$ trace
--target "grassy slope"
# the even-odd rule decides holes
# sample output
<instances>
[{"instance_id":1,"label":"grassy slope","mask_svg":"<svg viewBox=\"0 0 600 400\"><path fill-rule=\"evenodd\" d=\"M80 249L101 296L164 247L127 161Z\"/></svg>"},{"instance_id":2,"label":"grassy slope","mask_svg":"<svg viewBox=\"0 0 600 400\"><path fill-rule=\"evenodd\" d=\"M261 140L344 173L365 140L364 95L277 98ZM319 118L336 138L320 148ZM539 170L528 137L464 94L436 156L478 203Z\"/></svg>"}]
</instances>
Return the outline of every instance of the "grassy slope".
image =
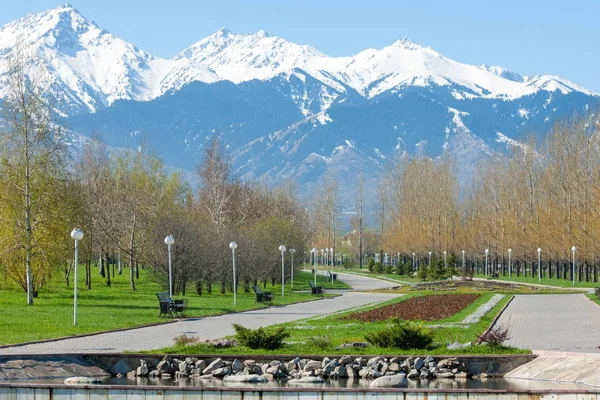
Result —
<instances>
[{"instance_id":1,"label":"grassy slope","mask_svg":"<svg viewBox=\"0 0 600 400\"><path fill-rule=\"evenodd\" d=\"M569 288L573 288L573 283L571 280L542 278L540 282L537 277L523 277L522 275L518 277L513 273L510 279L508 276L501 276L501 275L497 278L492 278L499 280L525 283L546 285L560 287ZM591 281L589 282L584 281L580 282L576 279L574 287L579 288L590 288L600 286L600 283ZM476 275L477 278L484 278L492 279L484 275Z\"/></svg>"},{"instance_id":2,"label":"grassy slope","mask_svg":"<svg viewBox=\"0 0 600 400\"><path fill-rule=\"evenodd\" d=\"M111 288L106 286L99 276L93 275L92 290L87 290L84 286L84 272L81 268L78 289L78 325L73 327L73 287L67 288L64 282L55 278L45 287L40 290L39 297L35 299L33 306L27 306L24 290L3 280L0 296L0 320L2 324L0 331L0 344L9 344L138 326L169 320L158 316L158 301L154 293L166 290L152 280L152 276L144 270L140 270L140 278L137 282L137 291L132 291L129 285L128 270L113 279ZM231 293L221 295L215 286L214 294L199 296L191 289L185 296L189 301L189 309L186 313L187 317L214 315L265 307L256 303L254 293L237 292L237 305L233 307L233 297ZM274 304L287 304L315 299L309 292L305 293L290 292L289 285L286 285L286 296L282 299L280 285L270 286L263 290L274 292ZM308 281L313 278L311 274L298 272L294 278L294 290L309 290ZM333 285L323 277L318 277L318 284L330 288L344 288L348 287L344 282L337 282Z\"/></svg>"}]
</instances>

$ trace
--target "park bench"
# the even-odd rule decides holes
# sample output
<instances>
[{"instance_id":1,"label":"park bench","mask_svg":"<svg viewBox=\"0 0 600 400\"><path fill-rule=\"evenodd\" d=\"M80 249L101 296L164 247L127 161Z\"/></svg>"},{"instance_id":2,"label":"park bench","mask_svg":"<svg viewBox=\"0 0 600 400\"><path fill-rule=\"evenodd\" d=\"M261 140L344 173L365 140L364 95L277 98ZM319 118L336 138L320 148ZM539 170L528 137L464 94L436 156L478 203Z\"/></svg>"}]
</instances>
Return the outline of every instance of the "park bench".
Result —
<instances>
[{"instance_id":1,"label":"park bench","mask_svg":"<svg viewBox=\"0 0 600 400\"><path fill-rule=\"evenodd\" d=\"M256 302L259 303L265 303L269 305L270 306L273 300L273 296L271 292L263 292L259 286L253 285L253 289L256 295Z\"/></svg>"},{"instance_id":2,"label":"park bench","mask_svg":"<svg viewBox=\"0 0 600 400\"><path fill-rule=\"evenodd\" d=\"M332 274L330 271L327 271L328 275L331 280L333 274L333 281L336 281L337 279L337 274L335 273Z\"/></svg>"},{"instance_id":3,"label":"park bench","mask_svg":"<svg viewBox=\"0 0 600 400\"><path fill-rule=\"evenodd\" d=\"M171 317L178 317L185 318L184 312L188 305L188 299L183 299L173 300L170 296L168 292L157 292L156 295L159 301L159 317L163 315Z\"/></svg>"},{"instance_id":4,"label":"park bench","mask_svg":"<svg viewBox=\"0 0 600 400\"><path fill-rule=\"evenodd\" d=\"M323 287L321 286L317 286L311 281L309 281L309 284L311 288L311 291L313 295L320 294L322 295L323 293Z\"/></svg>"}]
</instances>

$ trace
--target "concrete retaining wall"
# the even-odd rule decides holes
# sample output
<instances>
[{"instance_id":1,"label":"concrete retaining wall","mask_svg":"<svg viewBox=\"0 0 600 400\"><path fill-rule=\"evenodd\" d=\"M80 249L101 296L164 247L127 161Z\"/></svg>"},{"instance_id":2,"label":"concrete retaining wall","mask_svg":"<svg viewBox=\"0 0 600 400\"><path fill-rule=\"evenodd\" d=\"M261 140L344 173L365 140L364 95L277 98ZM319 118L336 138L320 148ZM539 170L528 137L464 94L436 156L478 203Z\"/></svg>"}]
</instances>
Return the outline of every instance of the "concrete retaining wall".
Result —
<instances>
[{"instance_id":1,"label":"concrete retaining wall","mask_svg":"<svg viewBox=\"0 0 600 400\"><path fill-rule=\"evenodd\" d=\"M430 391L396 390L353 389L317 392L310 389L295 389L289 390L281 389L267 390L237 389L207 390L172 388L139 388L109 387L96 388L82 387L75 388L62 385L41 385L34 387L20 387L16 385L0 384L0 400L71 400L75 399L114 400L131 400L135 399L154 400L193 400L257 399L266 400L287 399L318 400L349 400L368 399L403 400L436 400L440 399L455 400L461 399L478 400L545 400L600 400L600 394L583 391L560 392L556 391L531 391L515 393L511 393L504 391L482 390L455 391L447 390Z\"/></svg>"}]
</instances>

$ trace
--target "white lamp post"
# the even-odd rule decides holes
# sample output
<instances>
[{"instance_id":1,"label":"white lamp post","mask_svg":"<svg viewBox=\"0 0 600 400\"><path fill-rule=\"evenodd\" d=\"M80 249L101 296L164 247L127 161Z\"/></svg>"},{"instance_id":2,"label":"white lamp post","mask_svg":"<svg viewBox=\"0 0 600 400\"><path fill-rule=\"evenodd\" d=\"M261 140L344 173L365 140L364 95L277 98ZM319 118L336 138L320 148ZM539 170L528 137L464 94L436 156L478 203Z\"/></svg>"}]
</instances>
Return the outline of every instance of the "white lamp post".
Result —
<instances>
[{"instance_id":1,"label":"white lamp post","mask_svg":"<svg viewBox=\"0 0 600 400\"><path fill-rule=\"evenodd\" d=\"M415 258L415 252L412 253L413 261L413 269L416 269Z\"/></svg>"},{"instance_id":2,"label":"white lamp post","mask_svg":"<svg viewBox=\"0 0 600 400\"><path fill-rule=\"evenodd\" d=\"M467 274L466 273L465 256L465 250L462 250L462 263L463 273Z\"/></svg>"},{"instance_id":3,"label":"white lamp post","mask_svg":"<svg viewBox=\"0 0 600 400\"><path fill-rule=\"evenodd\" d=\"M575 286L575 256L576 246L572 246L571 250L572 250L573 257L572 266L572 281L573 281L572 285Z\"/></svg>"},{"instance_id":4,"label":"white lamp post","mask_svg":"<svg viewBox=\"0 0 600 400\"><path fill-rule=\"evenodd\" d=\"M317 277L317 264L318 250L317 248L313 248L312 250L313 256L314 268L314 283L316 287Z\"/></svg>"},{"instance_id":5,"label":"white lamp post","mask_svg":"<svg viewBox=\"0 0 600 400\"><path fill-rule=\"evenodd\" d=\"M74 327L77 323L77 279L78 275L77 271L78 263L78 243L84 236L83 232L80 229L76 228L72 230L71 234L72 240L73 238L75 242L74 259L74 280L73 278L74 286Z\"/></svg>"},{"instance_id":6,"label":"white lamp post","mask_svg":"<svg viewBox=\"0 0 600 400\"><path fill-rule=\"evenodd\" d=\"M332 285L334 281L333 274L334 276L334 253L333 255L334 249L332 248L329 249L331 257L330 259L331 263L331 267Z\"/></svg>"},{"instance_id":7,"label":"white lamp post","mask_svg":"<svg viewBox=\"0 0 600 400\"><path fill-rule=\"evenodd\" d=\"M238 246L236 242L232 241L229 246L232 251L232 255L233 273L233 286L234 304L235 307L236 303L236 297L237 293L236 286L236 278L235 257L235 250L236 250Z\"/></svg>"},{"instance_id":8,"label":"white lamp post","mask_svg":"<svg viewBox=\"0 0 600 400\"><path fill-rule=\"evenodd\" d=\"M512 250L510 247L508 250L508 266L509 278L511 278L511 256Z\"/></svg>"},{"instance_id":9,"label":"white lamp post","mask_svg":"<svg viewBox=\"0 0 600 400\"><path fill-rule=\"evenodd\" d=\"M538 257L538 282L541 282L541 255L542 249L540 248L537 249Z\"/></svg>"},{"instance_id":10,"label":"white lamp post","mask_svg":"<svg viewBox=\"0 0 600 400\"><path fill-rule=\"evenodd\" d=\"M295 249L290 249L289 251L291 255L291 289L293 289L293 273L294 257Z\"/></svg>"},{"instance_id":11,"label":"white lamp post","mask_svg":"<svg viewBox=\"0 0 600 400\"><path fill-rule=\"evenodd\" d=\"M432 265L431 264L431 261L432 253L433 252L429 251L428 256L429 256L428 259L428 266Z\"/></svg>"},{"instance_id":12,"label":"white lamp post","mask_svg":"<svg viewBox=\"0 0 600 400\"><path fill-rule=\"evenodd\" d=\"M325 265L325 250L323 249L321 249L321 265Z\"/></svg>"},{"instance_id":13,"label":"white lamp post","mask_svg":"<svg viewBox=\"0 0 600 400\"><path fill-rule=\"evenodd\" d=\"M447 251L445 251L443 252L444 258L444 268L447 268Z\"/></svg>"},{"instance_id":14,"label":"white lamp post","mask_svg":"<svg viewBox=\"0 0 600 400\"><path fill-rule=\"evenodd\" d=\"M486 249L485 252L485 275L488 275L488 259L489 249Z\"/></svg>"},{"instance_id":15,"label":"white lamp post","mask_svg":"<svg viewBox=\"0 0 600 400\"><path fill-rule=\"evenodd\" d=\"M165 244L167 244L168 252L168 265L169 287L169 295L172 299L173 294L172 273L172 263L171 248L174 243L175 239L174 239L173 235L168 235L164 240Z\"/></svg>"},{"instance_id":16,"label":"white lamp post","mask_svg":"<svg viewBox=\"0 0 600 400\"><path fill-rule=\"evenodd\" d=\"M282 266L281 271L282 274L281 279L282 277L281 281L282 289L281 287L282 297L284 297L284 287L285 283L284 278L284 254L286 250L286 249L285 245L280 245L279 248L279 250L281 253Z\"/></svg>"}]
</instances>

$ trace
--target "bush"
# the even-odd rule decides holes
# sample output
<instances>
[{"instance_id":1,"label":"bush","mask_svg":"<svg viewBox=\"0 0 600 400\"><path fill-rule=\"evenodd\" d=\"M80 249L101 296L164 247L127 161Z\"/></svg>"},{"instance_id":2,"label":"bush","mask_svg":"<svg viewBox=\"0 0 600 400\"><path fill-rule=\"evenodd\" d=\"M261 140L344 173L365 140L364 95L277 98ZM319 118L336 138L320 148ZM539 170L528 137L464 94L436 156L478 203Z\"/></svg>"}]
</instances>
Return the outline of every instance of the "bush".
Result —
<instances>
[{"instance_id":1,"label":"bush","mask_svg":"<svg viewBox=\"0 0 600 400\"><path fill-rule=\"evenodd\" d=\"M237 324L232 324L236 332L236 339L242 344L252 349L261 349L274 350L282 347L284 339L290 336L290 334L285 328L281 327L270 330L266 330L261 327L256 330L249 329Z\"/></svg>"},{"instance_id":2,"label":"bush","mask_svg":"<svg viewBox=\"0 0 600 400\"><path fill-rule=\"evenodd\" d=\"M405 276L410 275L410 274L412 270L412 266L411 263L404 263L400 262L396 265L395 270L395 274Z\"/></svg>"},{"instance_id":3,"label":"bush","mask_svg":"<svg viewBox=\"0 0 600 400\"><path fill-rule=\"evenodd\" d=\"M478 337L478 342L484 344L488 344L491 346L500 346L506 341L510 339L509 332L509 327L506 328L500 325L498 325L488 330Z\"/></svg>"},{"instance_id":4,"label":"bush","mask_svg":"<svg viewBox=\"0 0 600 400\"><path fill-rule=\"evenodd\" d=\"M393 347L401 349L426 349L430 347L433 342L434 334L432 330L425 327L419 323L405 321L398 319L394 319L391 327L369 333L364 335L366 341L374 346L383 347Z\"/></svg>"},{"instance_id":5,"label":"bush","mask_svg":"<svg viewBox=\"0 0 600 400\"><path fill-rule=\"evenodd\" d=\"M376 262L374 266L374 269L376 273L383 273L384 271L384 267L380 262Z\"/></svg>"},{"instance_id":6,"label":"bush","mask_svg":"<svg viewBox=\"0 0 600 400\"><path fill-rule=\"evenodd\" d=\"M369 260L367 267L370 272L373 272L374 270L375 263L374 258L371 257Z\"/></svg>"},{"instance_id":7,"label":"bush","mask_svg":"<svg viewBox=\"0 0 600 400\"><path fill-rule=\"evenodd\" d=\"M428 268L426 264L422 263L421 264L417 273L417 275L420 280L426 280L428 276Z\"/></svg>"},{"instance_id":8,"label":"bush","mask_svg":"<svg viewBox=\"0 0 600 400\"><path fill-rule=\"evenodd\" d=\"M198 338L193 336L189 336L185 334L181 334L183 335L176 336L174 339L176 347L177 346L185 346L198 342Z\"/></svg>"},{"instance_id":9,"label":"bush","mask_svg":"<svg viewBox=\"0 0 600 400\"><path fill-rule=\"evenodd\" d=\"M331 346L331 341L329 337L327 336L311 336L306 338L306 343L312 348L317 348L322 350L326 349Z\"/></svg>"},{"instance_id":10,"label":"bush","mask_svg":"<svg viewBox=\"0 0 600 400\"><path fill-rule=\"evenodd\" d=\"M389 264L391 265L386 265L384 269L386 274L391 274L393 273L393 269L394 269L393 265Z\"/></svg>"}]
</instances>

